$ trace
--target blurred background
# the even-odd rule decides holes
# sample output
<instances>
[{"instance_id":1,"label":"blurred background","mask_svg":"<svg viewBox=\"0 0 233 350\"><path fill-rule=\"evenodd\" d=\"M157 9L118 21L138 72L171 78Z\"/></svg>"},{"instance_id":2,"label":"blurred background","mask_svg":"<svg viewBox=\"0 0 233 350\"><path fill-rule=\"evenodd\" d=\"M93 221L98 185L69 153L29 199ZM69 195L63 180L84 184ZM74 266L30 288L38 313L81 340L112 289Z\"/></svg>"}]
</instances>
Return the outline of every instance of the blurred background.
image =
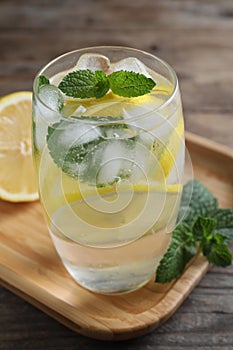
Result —
<instances>
[{"instance_id":1,"label":"blurred background","mask_svg":"<svg viewBox=\"0 0 233 350\"><path fill-rule=\"evenodd\" d=\"M233 39L233 0L0 0L0 96L16 91L31 90L34 77L40 68L54 58L68 51L90 46L107 45L119 45L132 47L144 50L156 55L168 62L175 70L179 79L183 103L186 128L187 130L229 146L233 148ZM226 350L233 349L232 316L224 306L224 297L214 288L220 281L210 273L186 300L182 306L166 324L147 336L120 344L109 344L87 339L74 333L3 288L0 289L0 349L83 349L119 349L123 350L188 349L192 338L193 349L217 349ZM225 288L232 288L231 271L229 274L229 285ZM226 294L229 304L232 296Z\"/></svg>"},{"instance_id":2,"label":"blurred background","mask_svg":"<svg viewBox=\"0 0 233 350\"><path fill-rule=\"evenodd\" d=\"M185 129L233 147L233 140L232 135L228 135L225 130L233 129L233 74L232 70L233 62L233 4L232 0L111 0L0 0L0 96L18 90L31 90L33 78L38 70L53 58L68 51L89 46L106 45L119 45L132 47L144 50L156 55L167 61L176 71L180 82L186 125Z\"/></svg>"}]
</instances>

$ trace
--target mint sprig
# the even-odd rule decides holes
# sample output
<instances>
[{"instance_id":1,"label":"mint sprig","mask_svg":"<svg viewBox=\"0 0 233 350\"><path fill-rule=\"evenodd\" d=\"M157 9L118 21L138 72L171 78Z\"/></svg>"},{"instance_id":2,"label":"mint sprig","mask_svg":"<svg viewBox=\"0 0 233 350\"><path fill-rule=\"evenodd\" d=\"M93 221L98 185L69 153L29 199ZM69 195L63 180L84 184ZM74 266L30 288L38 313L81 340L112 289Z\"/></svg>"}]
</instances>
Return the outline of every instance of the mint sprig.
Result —
<instances>
[{"instance_id":1,"label":"mint sprig","mask_svg":"<svg viewBox=\"0 0 233 350\"><path fill-rule=\"evenodd\" d=\"M168 282L180 276L189 262L200 250L209 262L217 266L225 267L230 265L232 261L232 254L226 243L233 242L233 209L221 209L217 208L217 199L212 195L210 191L197 180L194 180L189 182L184 186L178 220L182 218L182 222L177 226L173 232L170 246L160 262L156 272L156 277L155 282L164 283Z\"/></svg>"},{"instance_id":2,"label":"mint sprig","mask_svg":"<svg viewBox=\"0 0 233 350\"><path fill-rule=\"evenodd\" d=\"M77 70L67 74L60 83L58 87L64 94L71 97L83 99L88 98L101 98L111 89L114 94L125 97L135 97L143 95L149 93L153 88L156 84L152 79L145 76L145 75L133 72L121 70L113 73L107 76L104 72L99 70L93 71L88 69L84 70Z\"/></svg>"},{"instance_id":3,"label":"mint sprig","mask_svg":"<svg viewBox=\"0 0 233 350\"><path fill-rule=\"evenodd\" d=\"M60 83L58 87L63 93L69 96L76 98L81 98L81 99L94 97L99 98L103 97L108 91L110 86L109 81L106 75L103 71L98 70L94 72L88 69L86 70L77 70L67 74Z\"/></svg>"}]
</instances>

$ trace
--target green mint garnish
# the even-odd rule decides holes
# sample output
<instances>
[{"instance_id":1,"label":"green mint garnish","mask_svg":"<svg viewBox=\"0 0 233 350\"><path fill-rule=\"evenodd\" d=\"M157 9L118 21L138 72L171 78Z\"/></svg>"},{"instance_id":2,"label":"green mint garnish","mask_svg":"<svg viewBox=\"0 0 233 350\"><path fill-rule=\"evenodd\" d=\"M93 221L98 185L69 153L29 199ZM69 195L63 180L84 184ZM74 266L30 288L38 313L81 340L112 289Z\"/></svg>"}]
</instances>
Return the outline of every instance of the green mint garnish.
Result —
<instances>
[{"instance_id":1,"label":"green mint garnish","mask_svg":"<svg viewBox=\"0 0 233 350\"><path fill-rule=\"evenodd\" d=\"M74 123L78 120L76 118L70 117L69 119L58 122L48 127L47 142L48 147L50 154L57 166L61 168L63 172L67 173L73 177L78 178L79 172L79 166L82 161L87 154L92 151L93 147L94 147L100 143L102 139L100 129L96 126L92 127L84 124L83 126L78 123Z\"/></svg>"},{"instance_id":2,"label":"green mint garnish","mask_svg":"<svg viewBox=\"0 0 233 350\"><path fill-rule=\"evenodd\" d=\"M224 237L221 235L216 233L209 236L207 240L204 236L200 243L201 250L203 254L208 260L210 262L217 266L225 267L231 265L232 259L232 255L226 243L224 243Z\"/></svg>"},{"instance_id":3,"label":"green mint garnish","mask_svg":"<svg viewBox=\"0 0 233 350\"><path fill-rule=\"evenodd\" d=\"M94 72L88 69L86 70L78 70L67 74L60 83L58 87L64 94L71 97L84 99L87 98L101 98L111 89L113 93L125 97L135 97L143 95L149 93L153 88L156 84L152 79L145 76L145 75L133 72L125 71L121 70L113 73L108 76L102 71L98 70Z\"/></svg>"},{"instance_id":4,"label":"green mint garnish","mask_svg":"<svg viewBox=\"0 0 233 350\"><path fill-rule=\"evenodd\" d=\"M110 82L110 87L113 93L125 97L137 97L143 95L144 95L150 92L156 84L155 83L152 79L145 76L145 75L133 72L127 71L116 71L118 72L114 72L108 76L108 78Z\"/></svg>"},{"instance_id":5,"label":"green mint garnish","mask_svg":"<svg viewBox=\"0 0 233 350\"><path fill-rule=\"evenodd\" d=\"M109 88L109 81L106 75L103 71L98 70L94 72L88 69L86 70L78 70L67 74L60 83L58 87L64 94L71 97L84 99L85 98L93 98L91 97L99 98L104 96L108 92Z\"/></svg>"},{"instance_id":6,"label":"green mint garnish","mask_svg":"<svg viewBox=\"0 0 233 350\"><path fill-rule=\"evenodd\" d=\"M189 182L184 186L178 220L182 219L182 221L174 230L169 248L161 260L156 272L156 278L155 282L164 283L168 282L180 276L189 262L197 253L199 249L210 262L215 265L225 267L230 265L232 261L232 255L226 243L233 242L233 209L217 209L217 201L210 191L197 180L194 180Z\"/></svg>"},{"instance_id":7,"label":"green mint garnish","mask_svg":"<svg viewBox=\"0 0 233 350\"><path fill-rule=\"evenodd\" d=\"M45 75L41 75L37 78L37 82L36 84L37 88L37 92L39 92L41 87L45 85L50 85L49 79L44 76Z\"/></svg>"},{"instance_id":8,"label":"green mint garnish","mask_svg":"<svg viewBox=\"0 0 233 350\"><path fill-rule=\"evenodd\" d=\"M98 172L101 167L103 154L106 148L110 145L114 146L114 142L119 148L119 144L129 150L135 147L135 136L124 139L125 134L129 135L129 130L127 125L121 122L122 118L106 117L97 117L81 116L79 117L70 117L65 120L55 123L48 127L47 140L48 149L53 160L62 171L73 177L91 184L101 187L117 182L121 178L127 178L130 173L130 162L126 165L124 169L120 168L114 177L108 179L107 183L103 183L98 176ZM92 120L98 121L100 125L92 125L84 122ZM107 119L110 123L105 124Z\"/></svg>"},{"instance_id":9,"label":"green mint garnish","mask_svg":"<svg viewBox=\"0 0 233 350\"><path fill-rule=\"evenodd\" d=\"M213 213L213 218L216 220L216 224L215 231L224 236L225 240L225 242L233 242L233 210L231 209L218 209Z\"/></svg>"},{"instance_id":10,"label":"green mint garnish","mask_svg":"<svg viewBox=\"0 0 233 350\"><path fill-rule=\"evenodd\" d=\"M224 267L231 264L232 256L230 251L225 243L226 239L223 235L215 231L217 224L217 220L207 217L206 218L199 216L195 222L193 229L193 234L196 240L200 242L200 248L203 254L209 261L215 265ZM232 213L233 215L233 210Z\"/></svg>"},{"instance_id":11,"label":"green mint garnish","mask_svg":"<svg viewBox=\"0 0 233 350\"><path fill-rule=\"evenodd\" d=\"M209 217L198 216L194 224L192 229L193 235L196 241L201 241L203 237L204 238L208 239L208 238L212 233L216 225L216 221L213 219Z\"/></svg>"},{"instance_id":12,"label":"green mint garnish","mask_svg":"<svg viewBox=\"0 0 233 350\"><path fill-rule=\"evenodd\" d=\"M173 232L171 244L170 245L162 260L161 260L156 272L156 282L165 283L170 281L180 276L184 269L184 266L196 255L197 251L196 244L191 231L188 225L184 224L179 224L181 225L177 226Z\"/></svg>"},{"instance_id":13,"label":"green mint garnish","mask_svg":"<svg viewBox=\"0 0 233 350\"><path fill-rule=\"evenodd\" d=\"M217 200L207 188L201 184L198 180L194 179L194 180L189 182L184 186L182 195L180 208L178 218L178 222L181 220L190 225L192 224L199 215L204 216L211 216L216 210L218 206Z\"/></svg>"}]
</instances>

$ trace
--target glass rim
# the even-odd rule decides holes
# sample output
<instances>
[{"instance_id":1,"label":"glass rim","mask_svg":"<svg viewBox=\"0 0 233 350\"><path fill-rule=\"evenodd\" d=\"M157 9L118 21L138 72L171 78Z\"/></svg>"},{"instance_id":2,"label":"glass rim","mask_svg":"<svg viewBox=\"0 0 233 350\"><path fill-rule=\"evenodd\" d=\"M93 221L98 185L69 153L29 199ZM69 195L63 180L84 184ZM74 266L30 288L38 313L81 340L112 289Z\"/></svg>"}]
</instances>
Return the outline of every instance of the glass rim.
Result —
<instances>
[{"instance_id":1,"label":"glass rim","mask_svg":"<svg viewBox=\"0 0 233 350\"><path fill-rule=\"evenodd\" d=\"M78 122L78 117L75 121L74 118L68 117L63 114L59 111L56 111L48 106L39 96L36 85L38 77L43 74L46 69L53 65L62 58L64 58L75 53L93 50L101 50L99 49L105 50L109 49L126 50L143 54L155 60L165 67L171 75L174 81L174 84L172 92L166 100L162 104L148 112L142 114L138 116L133 116L125 120L114 121L114 123L121 123L127 121L127 123L137 121L143 119L147 117L153 113L157 112L169 105L174 98L177 93L179 86L178 79L174 69L164 60L154 55L143 50L125 46L118 46L105 45L101 46L94 46L78 49L72 50L58 56L53 59L40 69L36 75L33 82L33 93L44 107L53 112L56 112L60 116L62 120L64 120L72 122ZM82 123L96 125L100 124L100 121L92 120L82 120ZM110 124L113 122L109 120L103 121L101 120L101 124ZM165 119L169 120L170 116Z\"/></svg>"}]
</instances>

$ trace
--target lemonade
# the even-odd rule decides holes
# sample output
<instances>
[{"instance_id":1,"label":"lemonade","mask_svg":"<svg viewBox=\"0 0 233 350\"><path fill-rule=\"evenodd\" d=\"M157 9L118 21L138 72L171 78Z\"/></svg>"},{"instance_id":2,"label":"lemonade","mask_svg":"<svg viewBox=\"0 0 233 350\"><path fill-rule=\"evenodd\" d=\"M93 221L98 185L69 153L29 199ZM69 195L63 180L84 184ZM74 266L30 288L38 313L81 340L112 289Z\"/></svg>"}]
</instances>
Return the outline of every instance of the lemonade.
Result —
<instances>
[{"instance_id":1,"label":"lemonade","mask_svg":"<svg viewBox=\"0 0 233 350\"><path fill-rule=\"evenodd\" d=\"M152 56L136 50L119 48L95 48L73 52L60 57L42 70L35 81L34 90L33 132L34 146L34 156L38 172L40 197L52 239L65 267L78 283L90 290L106 294L119 294L137 289L149 281L153 275L160 260L168 247L171 233L175 225L181 196L184 159L184 130L181 103L175 74L166 64ZM124 91L119 96L113 72L123 72L140 73L132 76L140 79L141 84L153 81L156 85L148 92L139 96L127 97ZM85 75L78 87L71 84L71 92L69 96L62 90L68 87L64 77L77 70L80 74L89 73L88 78L95 78L92 72L100 72L100 82L92 89L86 90L87 98L70 96L79 93L83 94L82 83L86 84ZM101 86L101 97L89 97L91 93L100 94L95 88ZM134 92L128 84L127 89ZM39 79L42 83L38 89Z\"/></svg>"}]
</instances>

